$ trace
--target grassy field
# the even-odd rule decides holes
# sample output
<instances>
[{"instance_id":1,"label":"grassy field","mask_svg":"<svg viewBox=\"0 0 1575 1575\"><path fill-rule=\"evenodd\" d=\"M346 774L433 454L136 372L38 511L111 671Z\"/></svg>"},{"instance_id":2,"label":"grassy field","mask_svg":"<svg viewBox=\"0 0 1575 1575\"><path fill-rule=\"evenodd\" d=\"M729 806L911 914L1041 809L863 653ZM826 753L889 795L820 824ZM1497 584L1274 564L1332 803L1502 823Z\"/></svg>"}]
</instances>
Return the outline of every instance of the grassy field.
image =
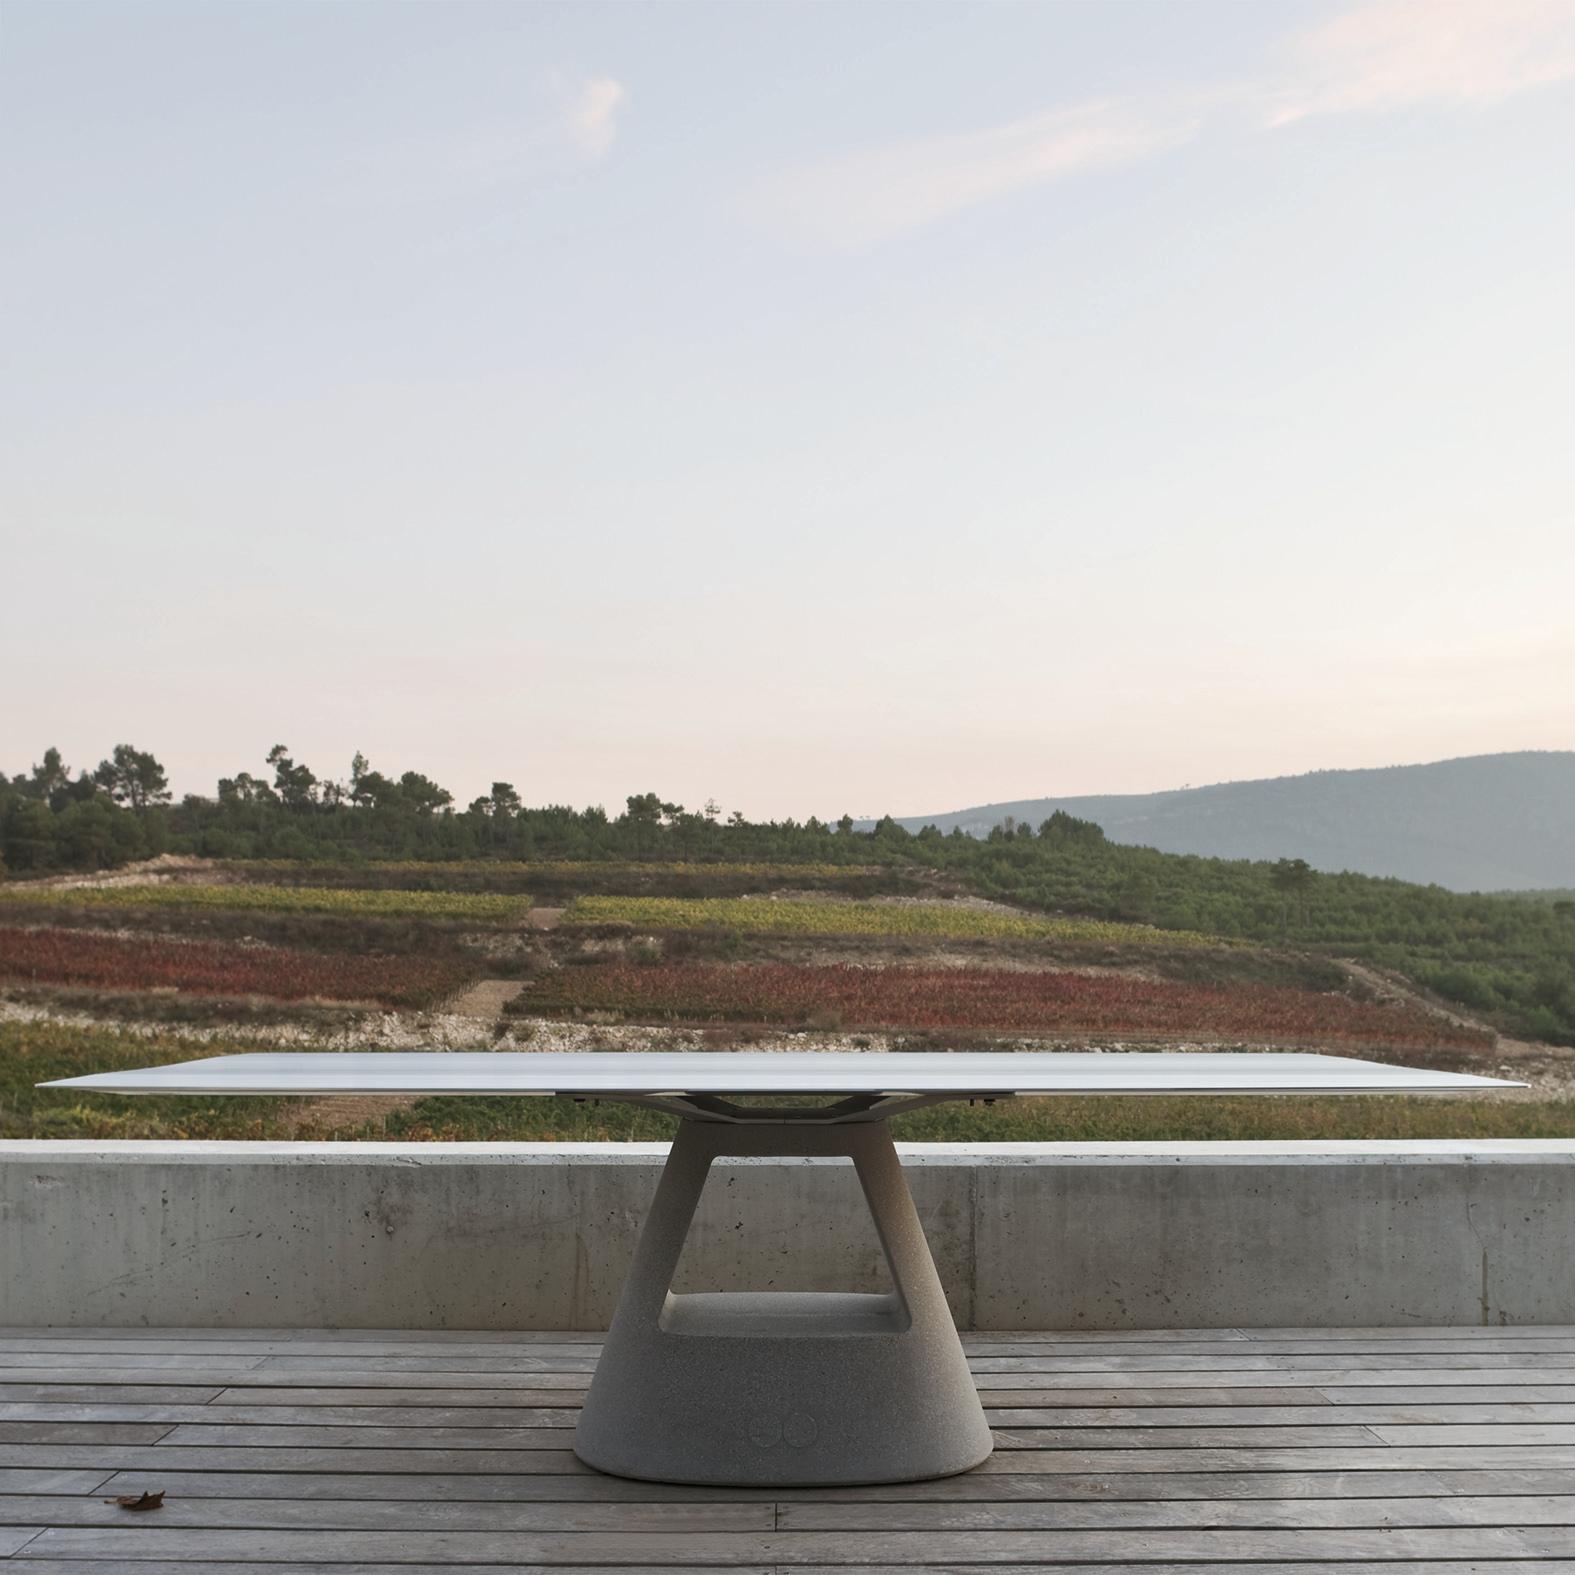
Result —
<instances>
[{"instance_id":1,"label":"grassy field","mask_svg":"<svg viewBox=\"0 0 1575 1575\"><path fill-rule=\"evenodd\" d=\"M1008 912L956 904L912 902L874 903L756 898L668 899L633 896L588 896L576 899L564 916L565 925L622 925L655 929L719 929L747 932L819 935L875 935L901 937L1039 939L1118 944L1209 945L1207 937L1182 931L1158 931L1139 925Z\"/></svg>"},{"instance_id":2,"label":"grassy field","mask_svg":"<svg viewBox=\"0 0 1575 1575\"><path fill-rule=\"evenodd\" d=\"M281 1118L290 1102L266 1098L237 1100L140 1096L133 1098L34 1088L37 1081L189 1060L252 1048L243 1042L198 1044L169 1033L128 1034L52 1024L0 1023L0 1137L95 1139L268 1139L289 1137L293 1128Z\"/></svg>"},{"instance_id":3,"label":"grassy field","mask_svg":"<svg viewBox=\"0 0 1575 1575\"><path fill-rule=\"evenodd\" d=\"M521 918L531 907L529 895L369 888L365 889L237 883L56 887L45 888L29 883L0 884L0 904L112 910L162 908L428 918L504 924Z\"/></svg>"}]
</instances>

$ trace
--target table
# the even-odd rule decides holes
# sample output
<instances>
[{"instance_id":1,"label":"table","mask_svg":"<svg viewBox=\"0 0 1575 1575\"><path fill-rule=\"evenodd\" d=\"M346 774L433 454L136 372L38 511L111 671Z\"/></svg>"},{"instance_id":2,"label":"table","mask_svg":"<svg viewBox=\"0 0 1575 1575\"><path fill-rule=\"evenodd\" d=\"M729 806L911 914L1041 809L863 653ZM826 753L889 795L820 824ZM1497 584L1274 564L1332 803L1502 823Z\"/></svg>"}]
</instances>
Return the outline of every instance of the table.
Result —
<instances>
[{"instance_id":1,"label":"table","mask_svg":"<svg viewBox=\"0 0 1575 1575\"><path fill-rule=\"evenodd\" d=\"M1493 1078L1398 1067L1333 1056L1288 1053L886 1052L353 1052L244 1054L59 1080L41 1085L130 1094L203 1095L512 1095L614 1100L670 1112L681 1119L575 1434L575 1453L595 1469L638 1479L713 1485L804 1486L922 1480L968 1470L989 1456L992 1440L886 1123L891 1115L938 1102L1057 1095L1178 1095L1451 1094L1514 1086ZM672 1293L673 1277L712 1161L721 1156L841 1157L852 1161L887 1261L892 1289L884 1294L805 1292Z\"/></svg>"}]
</instances>

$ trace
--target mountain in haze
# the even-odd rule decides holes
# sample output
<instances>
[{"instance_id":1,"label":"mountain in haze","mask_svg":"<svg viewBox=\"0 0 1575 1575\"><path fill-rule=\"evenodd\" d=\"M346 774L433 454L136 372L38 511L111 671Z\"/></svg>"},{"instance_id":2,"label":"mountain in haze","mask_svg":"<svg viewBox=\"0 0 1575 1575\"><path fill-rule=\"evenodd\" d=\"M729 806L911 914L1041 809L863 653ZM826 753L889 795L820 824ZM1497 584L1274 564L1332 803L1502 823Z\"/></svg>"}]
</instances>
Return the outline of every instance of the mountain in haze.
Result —
<instances>
[{"instance_id":1,"label":"mountain in haze","mask_svg":"<svg viewBox=\"0 0 1575 1575\"><path fill-rule=\"evenodd\" d=\"M1471 892L1575 886L1575 751L1506 753L1379 769L1321 771L1299 776L1230 783L1156 793L1048 798L993 804L939 815L900 818L914 832L928 823L982 837L1008 817L1036 826L1056 809L1099 823L1110 840L1170 852L1250 859L1302 858L1321 871L1347 870Z\"/></svg>"}]
</instances>

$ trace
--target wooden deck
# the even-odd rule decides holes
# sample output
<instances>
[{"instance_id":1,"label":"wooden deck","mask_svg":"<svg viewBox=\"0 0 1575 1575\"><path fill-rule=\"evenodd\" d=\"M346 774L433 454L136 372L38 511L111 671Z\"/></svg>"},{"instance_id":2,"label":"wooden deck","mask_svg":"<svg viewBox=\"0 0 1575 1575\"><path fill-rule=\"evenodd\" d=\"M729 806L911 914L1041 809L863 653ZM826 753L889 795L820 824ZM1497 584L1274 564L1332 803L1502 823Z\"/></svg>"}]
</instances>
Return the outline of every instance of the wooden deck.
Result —
<instances>
[{"instance_id":1,"label":"wooden deck","mask_svg":"<svg viewBox=\"0 0 1575 1575\"><path fill-rule=\"evenodd\" d=\"M597 1349L594 1336L282 1331L3 1331L0 1341L0 1563L34 1575L282 1575L440 1572L462 1565L471 1575L726 1568L776 1574L1075 1569L1079 1575L1471 1575L1575 1575L1575 1328L973 1335L966 1342L1000 1447L981 1469L943 1482L875 1489L764 1491L679 1489L603 1478L578 1465L566 1443ZM133 1513L105 1499L162 1490L163 1508Z\"/></svg>"}]
</instances>

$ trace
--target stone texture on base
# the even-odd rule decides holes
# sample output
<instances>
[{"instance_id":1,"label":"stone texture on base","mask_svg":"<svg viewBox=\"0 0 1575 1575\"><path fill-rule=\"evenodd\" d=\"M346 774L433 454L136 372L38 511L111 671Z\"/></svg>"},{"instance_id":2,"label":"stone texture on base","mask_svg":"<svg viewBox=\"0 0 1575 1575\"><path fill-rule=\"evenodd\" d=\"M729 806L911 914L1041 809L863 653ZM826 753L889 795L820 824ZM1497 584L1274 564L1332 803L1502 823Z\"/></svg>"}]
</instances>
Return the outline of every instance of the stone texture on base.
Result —
<instances>
[{"instance_id":1,"label":"stone texture on base","mask_svg":"<svg viewBox=\"0 0 1575 1575\"><path fill-rule=\"evenodd\" d=\"M743 1125L687 1120L680 1126L576 1430L574 1451L585 1463L612 1474L668 1482L762 1486L804 1486L921 1480L967 1470L989 1455L992 1443L953 1322L884 1121L816 1126L790 1122ZM890 1294L771 1291L673 1295L670 1286L713 1158L740 1155L848 1156L853 1162L891 1270Z\"/></svg>"}]
</instances>

